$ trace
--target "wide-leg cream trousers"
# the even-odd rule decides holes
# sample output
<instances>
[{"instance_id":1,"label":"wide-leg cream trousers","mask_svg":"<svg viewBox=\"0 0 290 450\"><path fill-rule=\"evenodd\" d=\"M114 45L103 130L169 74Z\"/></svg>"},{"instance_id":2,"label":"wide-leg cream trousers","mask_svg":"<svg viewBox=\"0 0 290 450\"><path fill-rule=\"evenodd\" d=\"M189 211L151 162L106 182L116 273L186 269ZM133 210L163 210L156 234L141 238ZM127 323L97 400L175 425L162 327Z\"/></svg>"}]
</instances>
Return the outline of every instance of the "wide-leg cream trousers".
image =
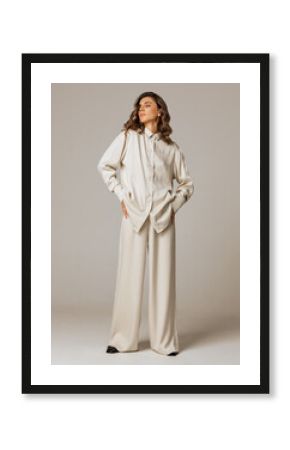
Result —
<instances>
[{"instance_id":1,"label":"wide-leg cream trousers","mask_svg":"<svg viewBox=\"0 0 290 450\"><path fill-rule=\"evenodd\" d=\"M110 338L108 344L115 347L121 352L134 351L138 350L139 333L141 318L146 259L148 253L149 296L148 301L148 319L150 343L151 349L161 354L166 355L175 351L179 351L179 346L175 315L176 309L176 267L175 236L175 219L173 219L168 227L158 234L154 229L149 216L139 232L134 231L128 218L122 217L119 245L118 263Z\"/></svg>"}]
</instances>

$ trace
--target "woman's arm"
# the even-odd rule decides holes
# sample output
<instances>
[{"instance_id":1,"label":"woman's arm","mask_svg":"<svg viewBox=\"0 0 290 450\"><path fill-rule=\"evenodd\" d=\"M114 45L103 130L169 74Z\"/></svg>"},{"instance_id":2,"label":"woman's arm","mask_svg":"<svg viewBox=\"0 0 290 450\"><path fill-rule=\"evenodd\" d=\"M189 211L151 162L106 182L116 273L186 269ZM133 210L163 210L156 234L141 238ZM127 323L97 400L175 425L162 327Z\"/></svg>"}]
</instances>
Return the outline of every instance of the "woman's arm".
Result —
<instances>
[{"instance_id":1,"label":"woman's arm","mask_svg":"<svg viewBox=\"0 0 290 450\"><path fill-rule=\"evenodd\" d=\"M178 183L179 183L176 189L176 194L175 198L172 203L174 213L176 213L187 200L192 196L194 189L193 182L189 173L184 154L177 145L175 153L174 168L174 176Z\"/></svg>"},{"instance_id":2,"label":"woman's arm","mask_svg":"<svg viewBox=\"0 0 290 450\"><path fill-rule=\"evenodd\" d=\"M98 163L97 168L109 190L110 191L115 193L121 202L124 198L124 190L116 176L116 170L119 168L126 142L125 134L123 130L117 136L109 146L103 155Z\"/></svg>"}]
</instances>

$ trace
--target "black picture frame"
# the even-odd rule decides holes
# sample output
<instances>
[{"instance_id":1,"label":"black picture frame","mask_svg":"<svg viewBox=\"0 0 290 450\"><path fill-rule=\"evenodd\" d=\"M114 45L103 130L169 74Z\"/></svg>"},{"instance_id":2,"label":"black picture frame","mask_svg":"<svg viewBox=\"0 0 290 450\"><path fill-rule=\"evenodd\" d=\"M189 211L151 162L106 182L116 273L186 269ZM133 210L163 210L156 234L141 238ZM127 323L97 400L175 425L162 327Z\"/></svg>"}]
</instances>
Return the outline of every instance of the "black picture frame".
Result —
<instances>
[{"instance_id":1,"label":"black picture frame","mask_svg":"<svg viewBox=\"0 0 290 450\"><path fill-rule=\"evenodd\" d=\"M269 393L269 65L270 53L176 53L166 54L152 53L84 54L22 53L22 393L45 393L50 394L55 393L118 394L127 393L154 394L193 394L204 393L229 394L233 393L250 394ZM113 63L121 64L134 63L180 63L184 62L192 64L201 63L211 64L220 63L258 63L260 67L260 222L260 383L253 385L248 384L239 385L129 385L32 385L31 379L31 275L31 203L31 64L36 63L44 64L48 63L63 64L75 63L79 64L88 63Z\"/></svg>"}]
</instances>

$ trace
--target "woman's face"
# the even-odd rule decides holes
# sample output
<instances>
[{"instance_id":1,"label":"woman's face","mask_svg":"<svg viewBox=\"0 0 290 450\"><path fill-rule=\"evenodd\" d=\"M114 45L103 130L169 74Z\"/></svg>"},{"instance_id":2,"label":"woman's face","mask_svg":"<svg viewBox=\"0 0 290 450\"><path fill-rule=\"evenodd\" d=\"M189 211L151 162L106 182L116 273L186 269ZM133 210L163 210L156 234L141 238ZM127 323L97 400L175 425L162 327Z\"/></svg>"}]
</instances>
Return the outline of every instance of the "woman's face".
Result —
<instances>
[{"instance_id":1,"label":"woman's face","mask_svg":"<svg viewBox=\"0 0 290 450\"><path fill-rule=\"evenodd\" d=\"M140 122L144 124L145 125L145 127L148 122L155 122L157 121L158 113L158 108L157 104L153 98L149 97L144 97L140 100L139 105L139 112L138 110L139 118Z\"/></svg>"}]
</instances>

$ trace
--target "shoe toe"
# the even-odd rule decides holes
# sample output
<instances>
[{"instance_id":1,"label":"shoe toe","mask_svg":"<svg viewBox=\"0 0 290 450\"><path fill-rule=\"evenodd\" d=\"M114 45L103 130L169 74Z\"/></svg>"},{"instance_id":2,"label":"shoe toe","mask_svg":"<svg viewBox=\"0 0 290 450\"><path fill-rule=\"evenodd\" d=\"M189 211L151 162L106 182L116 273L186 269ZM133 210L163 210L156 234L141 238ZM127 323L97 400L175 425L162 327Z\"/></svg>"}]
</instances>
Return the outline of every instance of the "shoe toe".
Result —
<instances>
[{"instance_id":1,"label":"shoe toe","mask_svg":"<svg viewBox=\"0 0 290 450\"><path fill-rule=\"evenodd\" d=\"M117 348L116 350L116 348L112 346L108 346L106 352L109 353L115 353L119 352Z\"/></svg>"}]
</instances>

